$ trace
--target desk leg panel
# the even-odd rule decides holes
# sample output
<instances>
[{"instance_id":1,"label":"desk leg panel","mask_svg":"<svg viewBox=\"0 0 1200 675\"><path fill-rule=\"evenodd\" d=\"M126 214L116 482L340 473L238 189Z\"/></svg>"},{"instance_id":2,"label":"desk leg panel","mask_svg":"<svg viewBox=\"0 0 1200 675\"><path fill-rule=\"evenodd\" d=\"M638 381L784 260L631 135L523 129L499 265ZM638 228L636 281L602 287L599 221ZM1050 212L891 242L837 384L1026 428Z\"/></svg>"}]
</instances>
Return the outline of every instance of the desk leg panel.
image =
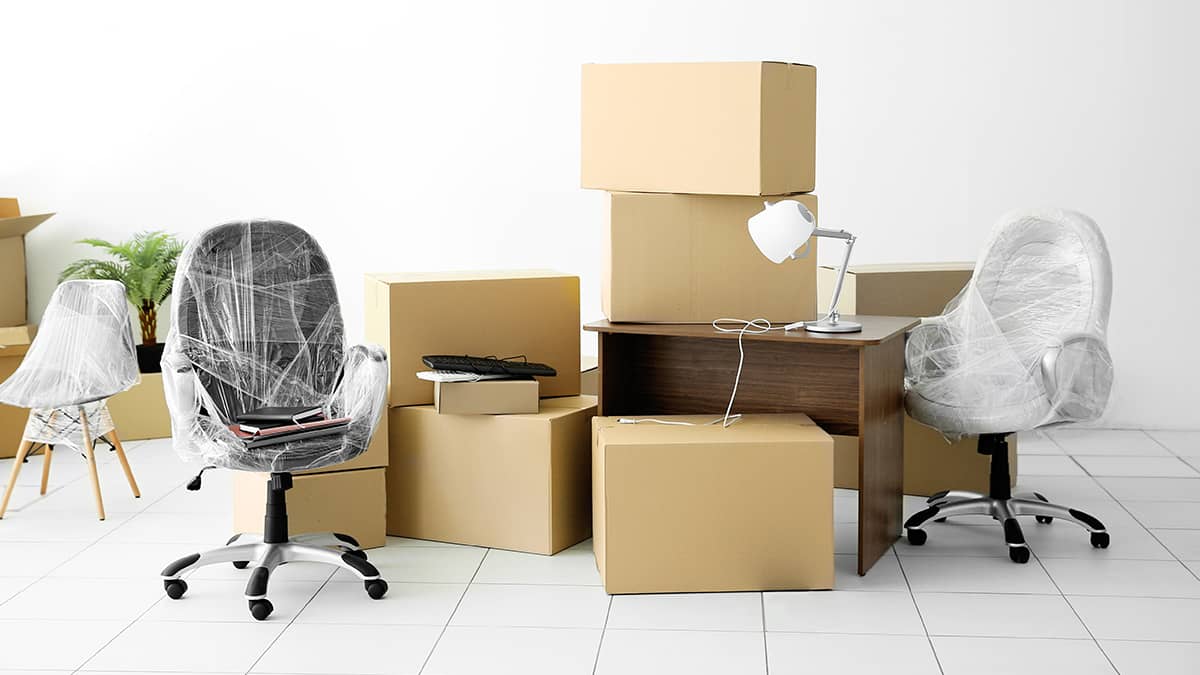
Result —
<instances>
[{"instance_id":1,"label":"desk leg panel","mask_svg":"<svg viewBox=\"0 0 1200 675\"><path fill-rule=\"evenodd\" d=\"M904 340L901 335L879 344L863 347L860 358L859 487L858 573L863 576L880 557L884 555L899 537L903 512L903 408Z\"/></svg>"}]
</instances>

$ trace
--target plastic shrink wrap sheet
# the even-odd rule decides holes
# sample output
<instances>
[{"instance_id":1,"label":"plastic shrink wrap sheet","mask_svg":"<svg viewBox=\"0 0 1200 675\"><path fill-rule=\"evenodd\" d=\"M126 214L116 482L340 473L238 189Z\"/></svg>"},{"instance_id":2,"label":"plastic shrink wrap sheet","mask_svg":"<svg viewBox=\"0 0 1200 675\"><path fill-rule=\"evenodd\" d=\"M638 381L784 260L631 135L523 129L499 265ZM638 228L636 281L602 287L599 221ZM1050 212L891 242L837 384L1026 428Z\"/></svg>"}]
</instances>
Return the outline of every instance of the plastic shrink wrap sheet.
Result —
<instances>
[{"instance_id":1,"label":"plastic shrink wrap sheet","mask_svg":"<svg viewBox=\"0 0 1200 675\"><path fill-rule=\"evenodd\" d=\"M1111 297L1111 264L1104 239L1094 222L1082 214L1060 210L1035 210L1010 213L999 222L969 284L947 305L942 315L925 319L910 335L906 349L906 406L911 416L955 438L970 434L1014 432L1064 422L1093 420L1101 415L1108 400L1114 373L1105 338Z\"/></svg>"},{"instance_id":2,"label":"plastic shrink wrap sheet","mask_svg":"<svg viewBox=\"0 0 1200 675\"><path fill-rule=\"evenodd\" d=\"M17 371L0 386L0 402L32 410L23 437L36 443L65 444L79 448L83 446L83 424L86 419L88 434L93 441L113 429L104 400L133 386L139 379L127 298L123 285L118 281L72 280L61 284L56 288L44 313L39 331Z\"/></svg>"},{"instance_id":3,"label":"plastic shrink wrap sheet","mask_svg":"<svg viewBox=\"0 0 1200 675\"><path fill-rule=\"evenodd\" d=\"M209 229L192 240L180 258L173 291L171 328L162 360L165 394L170 412L175 448L186 459L213 466L252 471L296 471L327 466L349 460L365 451L385 405L388 372L385 353L379 346L346 346L338 296L328 261L316 241L302 229L283 221L232 222ZM238 414L266 406L321 406L329 418L351 418L344 434L297 440L250 450L230 430Z\"/></svg>"}]
</instances>

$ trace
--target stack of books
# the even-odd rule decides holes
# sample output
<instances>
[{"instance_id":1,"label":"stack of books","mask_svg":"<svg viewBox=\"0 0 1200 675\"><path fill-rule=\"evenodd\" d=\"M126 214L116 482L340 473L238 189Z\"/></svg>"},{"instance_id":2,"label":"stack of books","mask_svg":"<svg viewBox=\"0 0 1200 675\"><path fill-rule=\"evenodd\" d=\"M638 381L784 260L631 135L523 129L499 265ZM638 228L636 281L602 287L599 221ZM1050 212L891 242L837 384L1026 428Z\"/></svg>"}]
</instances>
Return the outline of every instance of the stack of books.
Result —
<instances>
[{"instance_id":1,"label":"stack of books","mask_svg":"<svg viewBox=\"0 0 1200 675\"><path fill-rule=\"evenodd\" d=\"M350 417L329 418L322 407L300 406L298 407L264 407L240 414L236 418L237 423L229 426L230 431L249 448L261 447L304 439L333 435L339 435L345 432L350 422Z\"/></svg>"}]
</instances>

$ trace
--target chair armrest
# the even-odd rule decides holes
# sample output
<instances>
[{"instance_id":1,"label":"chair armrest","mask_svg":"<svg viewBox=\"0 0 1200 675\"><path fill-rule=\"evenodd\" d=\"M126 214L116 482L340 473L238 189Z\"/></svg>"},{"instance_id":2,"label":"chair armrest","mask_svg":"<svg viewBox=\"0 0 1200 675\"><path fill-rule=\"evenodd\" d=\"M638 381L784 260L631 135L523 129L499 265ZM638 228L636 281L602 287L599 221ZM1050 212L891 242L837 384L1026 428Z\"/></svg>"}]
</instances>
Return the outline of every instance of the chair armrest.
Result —
<instances>
[{"instance_id":1,"label":"chair armrest","mask_svg":"<svg viewBox=\"0 0 1200 675\"><path fill-rule=\"evenodd\" d=\"M1085 421L1098 418L1104 411L1110 394L1113 376L1112 360L1103 335L1087 332L1077 332L1060 335L1044 350L1040 363L1044 391L1051 404L1054 415L1061 421Z\"/></svg>"},{"instance_id":2,"label":"chair armrest","mask_svg":"<svg viewBox=\"0 0 1200 675\"><path fill-rule=\"evenodd\" d=\"M342 379L338 386L328 399L327 406L335 417L351 417L351 427L361 428L365 425L366 436L368 441L386 404L387 388L389 373L386 353L381 347L374 345L354 345L348 349L344 357Z\"/></svg>"},{"instance_id":3,"label":"chair armrest","mask_svg":"<svg viewBox=\"0 0 1200 675\"><path fill-rule=\"evenodd\" d=\"M908 332L905 347L906 381L915 382L942 375L953 366L954 359L952 349L954 342L951 338L949 325L944 316L924 317L919 324Z\"/></svg>"}]
</instances>

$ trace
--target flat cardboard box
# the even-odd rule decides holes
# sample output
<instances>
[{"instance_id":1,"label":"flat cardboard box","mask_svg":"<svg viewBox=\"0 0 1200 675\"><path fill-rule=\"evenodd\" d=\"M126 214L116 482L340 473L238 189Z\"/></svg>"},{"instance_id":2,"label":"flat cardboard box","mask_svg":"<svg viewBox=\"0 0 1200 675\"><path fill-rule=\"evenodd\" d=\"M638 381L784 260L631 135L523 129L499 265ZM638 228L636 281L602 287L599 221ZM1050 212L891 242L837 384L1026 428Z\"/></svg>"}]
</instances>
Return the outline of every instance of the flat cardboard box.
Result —
<instances>
[{"instance_id":1,"label":"flat cardboard box","mask_svg":"<svg viewBox=\"0 0 1200 675\"><path fill-rule=\"evenodd\" d=\"M763 209L764 200L759 197L632 193L622 192L607 194L608 220L601 271L602 309L611 322L707 323L723 317L789 322L816 318L816 238L810 239L808 256L776 265L764 256L750 239L746 221ZM817 195L804 194L767 199L772 202L788 199L801 202L816 215Z\"/></svg>"},{"instance_id":2,"label":"flat cardboard box","mask_svg":"<svg viewBox=\"0 0 1200 675\"><path fill-rule=\"evenodd\" d=\"M581 179L582 187L621 191L742 195L777 195L814 191L815 179L816 70L813 66L775 62L729 62L717 63L587 64L582 68L581 140Z\"/></svg>"},{"instance_id":3,"label":"flat cardboard box","mask_svg":"<svg viewBox=\"0 0 1200 675\"><path fill-rule=\"evenodd\" d=\"M123 440L136 440L162 438L169 438L171 434L170 415L166 405L161 373L143 373L140 377L140 381L131 388L110 398L107 403L118 437Z\"/></svg>"},{"instance_id":4,"label":"flat cardboard box","mask_svg":"<svg viewBox=\"0 0 1200 675\"><path fill-rule=\"evenodd\" d=\"M593 547L605 589L609 594L830 589L834 582L833 485L833 440L805 415L783 415L746 415L728 428L706 424L713 416L665 416L657 419L699 422L700 426L676 426L651 423L621 424L613 416L593 419Z\"/></svg>"},{"instance_id":5,"label":"flat cardboard box","mask_svg":"<svg viewBox=\"0 0 1200 675\"><path fill-rule=\"evenodd\" d=\"M417 379L414 373L429 369L420 361L423 355L450 354L506 357L524 355L528 361L544 363L556 369L556 377L538 378L542 397L572 396L579 394L580 316L579 277L544 270L390 274L367 274L365 282L366 339L387 349L391 373L389 406L425 405L434 403L433 383Z\"/></svg>"},{"instance_id":6,"label":"flat cardboard box","mask_svg":"<svg viewBox=\"0 0 1200 675\"><path fill-rule=\"evenodd\" d=\"M472 415L523 414L537 414L539 407L539 386L537 380L485 380L474 382L457 382L435 383L435 408L439 414Z\"/></svg>"},{"instance_id":7,"label":"flat cardboard box","mask_svg":"<svg viewBox=\"0 0 1200 675\"><path fill-rule=\"evenodd\" d=\"M286 492L289 534L335 532L352 535L363 548L374 548L386 545L385 520L386 507L385 468L294 475L293 488ZM269 473L234 472L234 533L262 533Z\"/></svg>"},{"instance_id":8,"label":"flat cardboard box","mask_svg":"<svg viewBox=\"0 0 1200 675\"><path fill-rule=\"evenodd\" d=\"M964 288L972 276L974 264L967 262L942 263L868 264L850 266L847 272L838 309L843 314L927 317L940 315L948 302ZM827 312L837 276L837 268L822 266L817 270L818 311Z\"/></svg>"},{"instance_id":9,"label":"flat cardboard box","mask_svg":"<svg viewBox=\"0 0 1200 675\"><path fill-rule=\"evenodd\" d=\"M439 415L431 405L390 408L390 462L388 470L388 534L400 536L552 555L587 538L591 534L590 467L590 420L597 410L594 396L541 399L541 409L536 415L458 416Z\"/></svg>"},{"instance_id":10,"label":"flat cardboard box","mask_svg":"<svg viewBox=\"0 0 1200 675\"><path fill-rule=\"evenodd\" d=\"M594 396L598 395L598 357L587 355L581 357L581 394Z\"/></svg>"},{"instance_id":11,"label":"flat cardboard box","mask_svg":"<svg viewBox=\"0 0 1200 675\"><path fill-rule=\"evenodd\" d=\"M927 496L943 490L966 490L986 494L989 490L990 457L977 453L977 437L969 437L953 442L948 441L937 431L905 416L904 427L905 459L903 477L903 492L908 495ZM858 489L858 436L835 436L835 486L841 488ZM1008 436L1010 476L1010 484L1015 486L1018 474L1017 433Z\"/></svg>"},{"instance_id":12,"label":"flat cardboard box","mask_svg":"<svg viewBox=\"0 0 1200 675\"><path fill-rule=\"evenodd\" d=\"M28 350L36 331L36 326L0 327L0 382L4 381L16 371ZM0 458L14 457L21 442L29 413L27 409L0 404Z\"/></svg>"},{"instance_id":13,"label":"flat cardboard box","mask_svg":"<svg viewBox=\"0 0 1200 675\"><path fill-rule=\"evenodd\" d=\"M27 316L27 286L24 235L55 214L45 214L21 216L17 198L0 198L0 327L14 327L26 324Z\"/></svg>"}]
</instances>

